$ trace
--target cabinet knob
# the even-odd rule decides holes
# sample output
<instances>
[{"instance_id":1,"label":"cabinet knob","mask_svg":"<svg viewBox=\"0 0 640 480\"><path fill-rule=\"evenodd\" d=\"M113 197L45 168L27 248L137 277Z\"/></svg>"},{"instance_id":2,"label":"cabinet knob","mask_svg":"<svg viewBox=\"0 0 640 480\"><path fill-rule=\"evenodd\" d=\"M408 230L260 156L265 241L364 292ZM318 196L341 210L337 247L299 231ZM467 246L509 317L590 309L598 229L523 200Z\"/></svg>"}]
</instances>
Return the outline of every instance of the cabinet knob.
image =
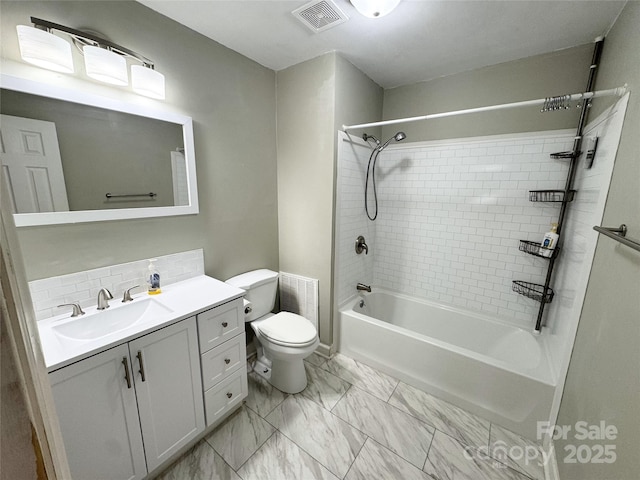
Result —
<instances>
[{"instance_id":1,"label":"cabinet knob","mask_svg":"<svg viewBox=\"0 0 640 480\"><path fill-rule=\"evenodd\" d=\"M226 328L228 326L228 322L222 322L222 327Z\"/></svg>"},{"instance_id":2,"label":"cabinet knob","mask_svg":"<svg viewBox=\"0 0 640 480\"><path fill-rule=\"evenodd\" d=\"M229 364L231 360L229 358L225 358L224 360L225 364Z\"/></svg>"},{"instance_id":3,"label":"cabinet knob","mask_svg":"<svg viewBox=\"0 0 640 480\"><path fill-rule=\"evenodd\" d=\"M229 398L230 398L234 395L230 392L229 392L225 395Z\"/></svg>"}]
</instances>

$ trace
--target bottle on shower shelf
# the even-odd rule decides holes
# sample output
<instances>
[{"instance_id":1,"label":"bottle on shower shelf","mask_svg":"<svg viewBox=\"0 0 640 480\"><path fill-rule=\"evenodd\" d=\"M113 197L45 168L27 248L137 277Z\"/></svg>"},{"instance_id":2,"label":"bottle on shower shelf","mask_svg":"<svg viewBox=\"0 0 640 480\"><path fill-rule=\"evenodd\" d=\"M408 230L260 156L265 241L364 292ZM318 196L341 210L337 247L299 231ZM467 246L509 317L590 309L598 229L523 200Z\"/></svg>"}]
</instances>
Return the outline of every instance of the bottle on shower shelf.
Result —
<instances>
[{"instance_id":1,"label":"bottle on shower shelf","mask_svg":"<svg viewBox=\"0 0 640 480\"><path fill-rule=\"evenodd\" d=\"M540 254L545 257L550 257L553 255L553 251L556 247L559 236L557 232L558 223L552 223L551 230L544 235L541 245L542 249L540 250Z\"/></svg>"}]
</instances>

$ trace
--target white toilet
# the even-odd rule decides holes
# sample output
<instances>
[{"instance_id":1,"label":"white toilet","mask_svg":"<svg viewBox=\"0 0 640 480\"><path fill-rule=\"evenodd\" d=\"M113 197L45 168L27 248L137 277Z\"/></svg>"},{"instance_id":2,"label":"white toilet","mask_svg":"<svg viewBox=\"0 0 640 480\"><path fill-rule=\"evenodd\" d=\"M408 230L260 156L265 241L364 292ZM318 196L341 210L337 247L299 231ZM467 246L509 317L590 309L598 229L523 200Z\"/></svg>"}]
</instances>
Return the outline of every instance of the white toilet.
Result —
<instances>
[{"instance_id":1,"label":"white toilet","mask_svg":"<svg viewBox=\"0 0 640 480\"><path fill-rule=\"evenodd\" d=\"M229 278L226 283L247 291L245 298L250 303L249 308L245 310L245 322L250 322L263 353L259 347L255 371L267 379L273 386L286 393L298 393L306 388L307 380L303 359L309 356L317 348L319 341L316 326L304 317L290 312L271 313L275 304L278 281L278 273L265 269L260 269Z\"/></svg>"}]
</instances>

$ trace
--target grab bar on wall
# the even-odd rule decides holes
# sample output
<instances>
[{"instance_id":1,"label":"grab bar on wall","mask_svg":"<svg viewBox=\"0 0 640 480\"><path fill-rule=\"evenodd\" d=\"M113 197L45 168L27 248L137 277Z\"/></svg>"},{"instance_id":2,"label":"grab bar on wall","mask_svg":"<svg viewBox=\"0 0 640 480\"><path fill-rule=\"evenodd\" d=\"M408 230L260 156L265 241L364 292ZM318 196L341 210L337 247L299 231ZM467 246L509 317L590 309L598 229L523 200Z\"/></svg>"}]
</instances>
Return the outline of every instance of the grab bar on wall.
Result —
<instances>
[{"instance_id":1,"label":"grab bar on wall","mask_svg":"<svg viewBox=\"0 0 640 480\"><path fill-rule=\"evenodd\" d=\"M640 243L626 238L627 228L625 224L621 224L620 227L608 227L594 226L593 229L598 232L623 244L635 250L640 251Z\"/></svg>"},{"instance_id":2,"label":"grab bar on wall","mask_svg":"<svg viewBox=\"0 0 640 480\"><path fill-rule=\"evenodd\" d=\"M120 194L106 193L106 195L105 195L107 199L114 198L135 197L152 197L150 198L157 196L157 194L153 192L148 192L150 193L136 194Z\"/></svg>"}]
</instances>

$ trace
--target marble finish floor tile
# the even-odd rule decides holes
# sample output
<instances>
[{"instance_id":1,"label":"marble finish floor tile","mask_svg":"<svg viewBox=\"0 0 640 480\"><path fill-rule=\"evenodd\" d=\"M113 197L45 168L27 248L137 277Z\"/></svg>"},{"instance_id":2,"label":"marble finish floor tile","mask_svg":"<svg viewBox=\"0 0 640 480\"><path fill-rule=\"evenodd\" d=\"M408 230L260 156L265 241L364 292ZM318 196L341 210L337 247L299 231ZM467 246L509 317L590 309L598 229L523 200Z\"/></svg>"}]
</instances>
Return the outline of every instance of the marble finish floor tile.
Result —
<instances>
[{"instance_id":1,"label":"marble finish floor tile","mask_svg":"<svg viewBox=\"0 0 640 480\"><path fill-rule=\"evenodd\" d=\"M464 444L474 446L488 446L490 422L480 418L460 408L406 384L400 382L389 401L390 404L442 431L457 439Z\"/></svg>"},{"instance_id":2,"label":"marble finish floor tile","mask_svg":"<svg viewBox=\"0 0 640 480\"><path fill-rule=\"evenodd\" d=\"M237 472L243 480L274 480L293 479L316 480L337 480L337 477L280 432L276 432L265 443Z\"/></svg>"},{"instance_id":3,"label":"marble finish floor tile","mask_svg":"<svg viewBox=\"0 0 640 480\"><path fill-rule=\"evenodd\" d=\"M187 479L194 480L242 480L227 463L213 449L206 441L201 441L188 451L165 471L159 476L155 480L183 480Z\"/></svg>"},{"instance_id":4,"label":"marble finish floor tile","mask_svg":"<svg viewBox=\"0 0 640 480\"><path fill-rule=\"evenodd\" d=\"M393 479L404 480L430 480L431 478L421 470L400 457L370 438L369 437L344 480L389 480Z\"/></svg>"},{"instance_id":5,"label":"marble finish floor tile","mask_svg":"<svg viewBox=\"0 0 640 480\"><path fill-rule=\"evenodd\" d=\"M286 436L337 476L343 478L366 440L366 436L316 403L300 395L291 395L280 405L265 418Z\"/></svg>"},{"instance_id":6,"label":"marble finish floor tile","mask_svg":"<svg viewBox=\"0 0 640 480\"><path fill-rule=\"evenodd\" d=\"M235 471L272 435L275 430L272 425L248 408L242 407L208 436L206 440L214 449Z\"/></svg>"},{"instance_id":7,"label":"marble finish floor tile","mask_svg":"<svg viewBox=\"0 0 640 480\"><path fill-rule=\"evenodd\" d=\"M323 365L323 364L329 359L325 357L318 354L314 352L310 356L305 359L305 361L317 367L319 367Z\"/></svg>"},{"instance_id":8,"label":"marble finish floor tile","mask_svg":"<svg viewBox=\"0 0 640 480\"><path fill-rule=\"evenodd\" d=\"M527 475L535 480L544 480L544 464L545 458L539 445L512 432L496 425L492 423L491 427L490 444L490 452L492 457L518 471Z\"/></svg>"},{"instance_id":9,"label":"marble finish floor tile","mask_svg":"<svg viewBox=\"0 0 640 480\"><path fill-rule=\"evenodd\" d=\"M428 453L433 435L433 428L421 421L407 414L366 392L358 388L352 387L334 408L331 412L355 427L417 467L422 468Z\"/></svg>"},{"instance_id":10,"label":"marble finish floor tile","mask_svg":"<svg viewBox=\"0 0 640 480\"><path fill-rule=\"evenodd\" d=\"M350 383L368 392L386 402L391 396L398 383L397 380L362 363L340 354L336 354L323 365L322 368Z\"/></svg>"},{"instance_id":11,"label":"marble finish floor tile","mask_svg":"<svg viewBox=\"0 0 640 480\"><path fill-rule=\"evenodd\" d=\"M332 374L326 371L309 364L305 364L305 369L308 381L307 386L300 394L324 407L330 411L347 391L351 385L347 382Z\"/></svg>"},{"instance_id":12,"label":"marble finish floor tile","mask_svg":"<svg viewBox=\"0 0 640 480\"><path fill-rule=\"evenodd\" d=\"M480 450L476 447L464 446L453 438L437 430L436 432L423 470L435 480L530 480L528 477L504 465L497 461L488 459L486 450Z\"/></svg>"},{"instance_id":13,"label":"marble finish floor tile","mask_svg":"<svg viewBox=\"0 0 640 480\"><path fill-rule=\"evenodd\" d=\"M268 381L256 373L252 372L248 374L248 395L245 401L247 406L264 418L277 406L285 399L287 395L271 385Z\"/></svg>"}]
</instances>

